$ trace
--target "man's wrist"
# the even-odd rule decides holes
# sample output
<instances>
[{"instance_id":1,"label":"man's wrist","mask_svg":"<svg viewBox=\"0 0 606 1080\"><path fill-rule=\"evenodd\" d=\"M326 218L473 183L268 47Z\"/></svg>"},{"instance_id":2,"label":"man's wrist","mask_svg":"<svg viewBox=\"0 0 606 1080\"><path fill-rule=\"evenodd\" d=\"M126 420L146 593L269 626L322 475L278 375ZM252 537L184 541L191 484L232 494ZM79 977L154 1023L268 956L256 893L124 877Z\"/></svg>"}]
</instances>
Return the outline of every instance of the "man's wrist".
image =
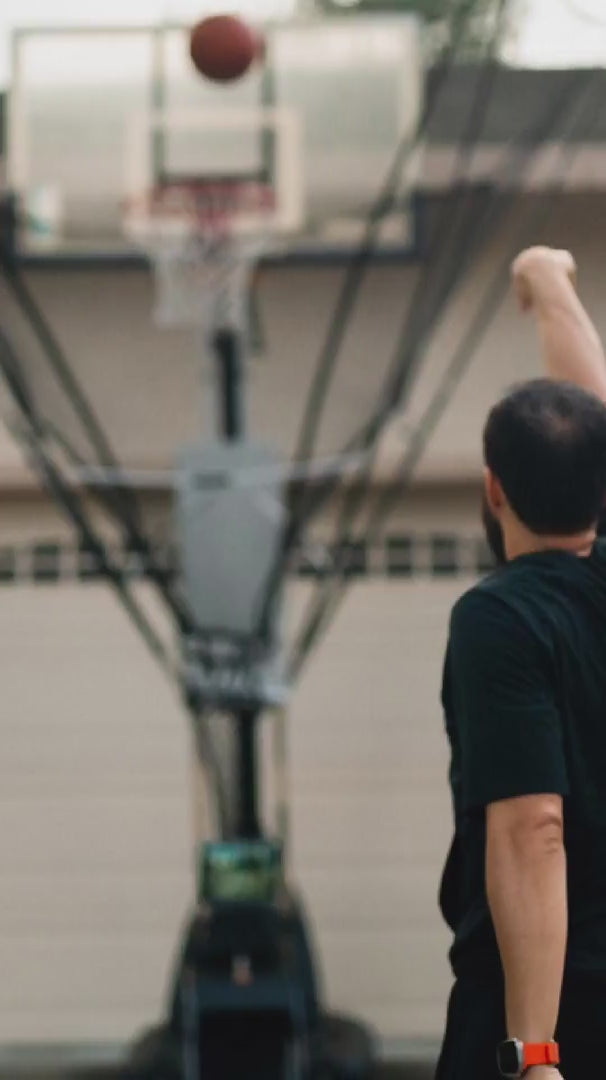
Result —
<instances>
[{"instance_id":1,"label":"man's wrist","mask_svg":"<svg viewBox=\"0 0 606 1080\"><path fill-rule=\"evenodd\" d=\"M560 1052L558 1042L554 1039L543 1040L539 1039L525 1041L515 1038L509 1038L503 1043L499 1045L497 1055L500 1075L507 1077L530 1077L530 1080L554 1080L559 1076Z\"/></svg>"},{"instance_id":2,"label":"man's wrist","mask_svg":"<svg viewBox=\"0 0 606 1080\"><path fill-rule=\"evenodd\" d=\"M532 1066L525 1072L524 1076L525 1080L555 1080L560 1078L561 1074L558 1066Z\"/></svg>"}]
</instances>

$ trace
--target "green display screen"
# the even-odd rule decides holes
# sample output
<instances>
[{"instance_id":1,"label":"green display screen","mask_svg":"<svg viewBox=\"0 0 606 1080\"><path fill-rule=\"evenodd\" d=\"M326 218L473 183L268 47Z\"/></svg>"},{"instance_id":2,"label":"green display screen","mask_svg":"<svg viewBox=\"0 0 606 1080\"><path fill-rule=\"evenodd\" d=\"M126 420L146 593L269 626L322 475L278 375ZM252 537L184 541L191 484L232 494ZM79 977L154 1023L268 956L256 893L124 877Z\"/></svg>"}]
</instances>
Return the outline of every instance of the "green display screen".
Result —
<instances>
[{"instance_id":1,"label":"green display screen","mask_svg":"<svg viewBox=\"0 0 606 1080\"><path fill-rule=\"evenodd\" d=\"M282 880L282 851L280 845L269 841L211 843L204 848L202 859L200 890L202 898L209 902L229 902L244 901L273 902Z\"/></svg>"}]
</instances>

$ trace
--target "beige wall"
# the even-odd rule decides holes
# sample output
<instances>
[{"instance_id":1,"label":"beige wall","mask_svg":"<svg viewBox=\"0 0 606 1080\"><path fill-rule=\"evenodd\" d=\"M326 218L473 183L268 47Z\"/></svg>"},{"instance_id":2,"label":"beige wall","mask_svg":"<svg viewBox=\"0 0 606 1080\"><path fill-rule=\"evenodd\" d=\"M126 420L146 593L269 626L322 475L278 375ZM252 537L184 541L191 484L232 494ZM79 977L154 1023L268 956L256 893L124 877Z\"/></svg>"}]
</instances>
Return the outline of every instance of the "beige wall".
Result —
<instances>
[{"instance_id":1,"label":"beige wall","mask_svg":"<svg viewBox=\"0 0 606 1080\"><path fill-rule=\"evenodd\" d=\"M386 1037L436 1035L440 1033L449 978L446 962L447 936L437 911L438 880L450 836L450 807L446 781L447 758L438 695L449 607L465 584L360 584L353 589L339 619L313 662L296 696L292 719L295 865L302 878L316 919L332 1003L371 1017Z\"/></svg>"},{"instance_id":2,"label":"beige wall","mask_svg":"<svg viewBox=\"0 0 606 1080\"><path fill-rule=\"evenodd\" d=\"M3 681L0 838L2 874L0 916L0 963L5 974L0 992L0 1040L125 1038L134 1023L156 1013L165 972L187 896L191 828L188 813L188 743L178 705L107 590L102 587L23 588L2 591L0 609L1 668Z\"/></svg>"},{"instance_id":3,"label":"beige wall","mask_svg":"<svg viewBox=\"0 0 606 1080\"><path fill-rule=\"evenodd\" d=\"M87 1039L119 1041L159 1014L180 924L191 896L192 828L189 741L184 714L108 592L102 586L12 587L0 592L0 648L3 691L0 805L0 969L0 1039ZM386 1038L439 1034L448 984L447 938L436 907L437 882L451 831L445 748L437 697L448 608L464 584L374 582L358 584L296 694L290 719L292 783L293 872L310 904L332 1005L353 1010L373 1021ZM298 586L295 606L304 599Z\"/></svg>"}]
</instances>

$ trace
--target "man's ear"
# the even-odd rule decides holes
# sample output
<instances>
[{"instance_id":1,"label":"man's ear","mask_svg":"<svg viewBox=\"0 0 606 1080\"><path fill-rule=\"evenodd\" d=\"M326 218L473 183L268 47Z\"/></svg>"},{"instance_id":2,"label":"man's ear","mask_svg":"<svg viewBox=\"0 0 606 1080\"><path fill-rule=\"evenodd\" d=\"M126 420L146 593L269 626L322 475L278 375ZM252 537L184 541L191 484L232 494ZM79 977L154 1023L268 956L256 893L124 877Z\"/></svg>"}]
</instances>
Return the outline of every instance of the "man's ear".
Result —
<instances>
[{"instance_id":1,"label":"man's ear","mask_svg":"<svg viewBox=\"0 0 606 1080\"><path fill-rule=\"evenodd\" d=\"M489 467L485 467L484 472L484 484L488 505L493 514L498 518L506 503L506 498L501 483Z\"/></svg>"}]
</instances>

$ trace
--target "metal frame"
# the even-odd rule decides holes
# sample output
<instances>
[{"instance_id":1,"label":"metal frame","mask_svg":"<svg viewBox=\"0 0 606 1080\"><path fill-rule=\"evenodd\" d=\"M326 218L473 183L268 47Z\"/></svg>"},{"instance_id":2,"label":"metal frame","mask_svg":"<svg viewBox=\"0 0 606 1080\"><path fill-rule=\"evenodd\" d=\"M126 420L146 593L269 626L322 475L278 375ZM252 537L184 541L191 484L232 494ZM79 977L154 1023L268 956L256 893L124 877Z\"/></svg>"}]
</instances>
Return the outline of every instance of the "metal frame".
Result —
<instances>
[{"instance_id":1,"label":"metal frame","mask_svg":"<svg viewBox=\"0 0 606 1080\"><path fill-rule=\"evenodd\" d=\"M18 262L24 267L38 270L74 272L89 271L114 271L138 269L145 270L149 265L149 260L144 253L133 248L124 252L95 250L80 252L73 250L45 253L23 250L15 252ZM355 255L355 251L336 245L319 247L311 242L300 242L298 237L294 243L284 242L275 250L265 253L259 260L259 265L266 269L278 268L283 270L305 267L341 267L348 264ZM377 248L372 254L369 261L376 266L417 265L425 260L428 246L427 207L432 198L414 190L411 197L410 220L412 237L409 245L382 250Z\"/></svg>"}]
</instances>

